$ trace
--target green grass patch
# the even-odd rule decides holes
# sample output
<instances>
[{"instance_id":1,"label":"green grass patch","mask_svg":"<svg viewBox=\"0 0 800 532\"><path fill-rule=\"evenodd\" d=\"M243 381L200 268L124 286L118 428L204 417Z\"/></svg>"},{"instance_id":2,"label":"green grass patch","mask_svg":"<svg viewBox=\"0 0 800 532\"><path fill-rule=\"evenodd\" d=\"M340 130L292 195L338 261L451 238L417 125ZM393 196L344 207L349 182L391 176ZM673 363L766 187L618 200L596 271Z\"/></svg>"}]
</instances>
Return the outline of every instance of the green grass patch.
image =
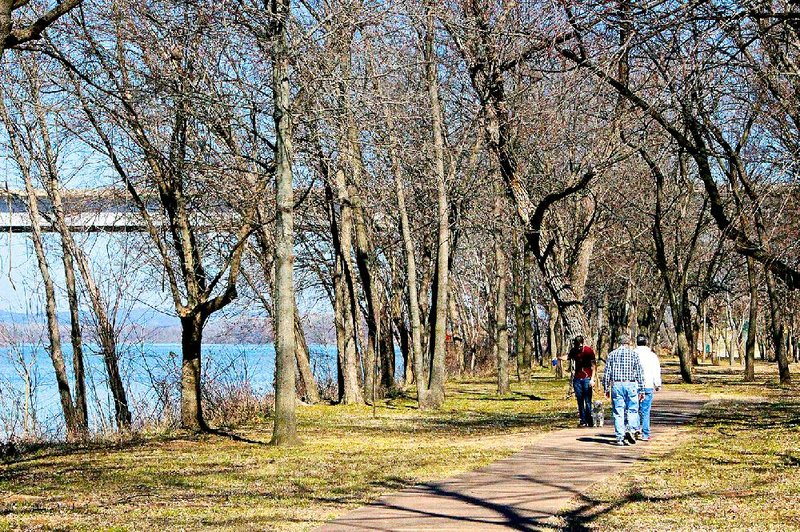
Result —
<instances>
[{"instance_id":1,"label":"green grass patch","mask_svg":"<svg viewBox=\"0 0 800 532\"><path fill-rule=\"evenodd\" d=\"M381 402L374 419L370 407L321 405L298 408L302 446L278 449L265 444L270 438L270 424L236 429L237 439L216 435L156 437L109 447L97 446L80 449L47 448L0 467L0 529L145 530L210 528L303 530L312 528L379 495L419 482L441 479L479 467L517 451L544 431L575 426L574 400L565 398L566 382L552 379L549 372L535 374L530 381L512 384L513 393L506 397L497 397L494 383L485 379L448 384L448 400L440 412L421 412L410 398L398 397Z\"/></svg>"}]
</instances>

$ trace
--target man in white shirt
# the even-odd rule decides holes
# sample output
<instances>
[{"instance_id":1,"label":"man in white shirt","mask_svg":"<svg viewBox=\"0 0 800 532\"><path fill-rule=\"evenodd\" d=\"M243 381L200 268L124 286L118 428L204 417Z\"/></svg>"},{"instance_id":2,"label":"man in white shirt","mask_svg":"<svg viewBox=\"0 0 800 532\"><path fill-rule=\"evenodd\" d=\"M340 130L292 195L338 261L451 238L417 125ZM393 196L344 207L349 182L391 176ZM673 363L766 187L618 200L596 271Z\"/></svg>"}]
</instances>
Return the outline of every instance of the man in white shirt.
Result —
<instances>
[{"instance_id":1,"label":"man in white shirt","mask_svg":"<svg viewBox=\"0 0 800 532\"><path fill-rule=\"evenodd\" d=\"M641 426L641 435L639 439L643 441L650 441L650 413L654 392L660 390L662 384L660 363L658 357L648 346L648 340L647 336L641 334L637 336L637 345L635 351L639 358L644 380L643 393L643 399L641 399L639 410Z\"/></svg>"}]
</instances>

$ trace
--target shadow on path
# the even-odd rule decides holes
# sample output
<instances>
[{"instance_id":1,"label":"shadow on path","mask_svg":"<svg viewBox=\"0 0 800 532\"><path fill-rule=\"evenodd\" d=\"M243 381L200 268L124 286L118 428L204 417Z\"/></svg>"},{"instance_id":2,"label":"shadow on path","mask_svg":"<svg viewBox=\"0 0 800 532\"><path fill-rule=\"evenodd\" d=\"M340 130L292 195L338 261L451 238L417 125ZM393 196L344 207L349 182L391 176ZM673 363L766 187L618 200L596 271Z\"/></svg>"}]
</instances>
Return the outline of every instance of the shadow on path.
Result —
<instances>
[{"instance_id":1,"label":"shadow on path","mask_svg":"<svg viewBox=\"0 0 800 532\"><path fill-rule=\"evenodd\" d=\"M354 511L322 527L324 531L347 530L536 530L557 529L584 530L590 521L618 506L637 500L643 496L635 491L612 505L594 500L581 495L590 485L629 466L646 455L648 444L641 444L625 447L614 447L613 425L590 429L567 429L547 433L541 440L512 456L489 465L481 469L439 482L421 484L384 497L372 504ZM658 393L651 421L662 435L691 420L700 410L705 401L703 397L687 393L666 391ZM578 508L565 515L558 514L576 496L581 503Z\"/></svg>"}]
</instances>

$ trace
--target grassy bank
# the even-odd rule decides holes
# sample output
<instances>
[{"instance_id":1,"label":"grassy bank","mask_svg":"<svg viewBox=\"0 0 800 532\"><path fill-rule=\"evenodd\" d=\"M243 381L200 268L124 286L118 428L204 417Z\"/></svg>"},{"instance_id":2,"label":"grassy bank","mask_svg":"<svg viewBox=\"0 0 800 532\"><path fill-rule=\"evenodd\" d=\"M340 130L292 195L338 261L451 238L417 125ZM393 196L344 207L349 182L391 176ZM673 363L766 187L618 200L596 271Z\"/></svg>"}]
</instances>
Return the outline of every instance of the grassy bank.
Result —
<instances>
[{"instance_id":1,"label":"grassy bank","mask_svg":"<svg viewBox=\"0 0 800 532\"><path fill-rule=\"evenodd\" d=\"M310 529L347 510L386 492L420 481L439 479L484 465L518 450L546 430L574 426L573 401L565 399L566 382L553 380L546 371L523 384L514 384L514 393L509 398L497 398L492 381L450 383L447 405L439 412L419 412L412 400L401 398L382 402L374 419L370 408L323 405L299 408L300 431L305 445L287 450L268 447L270 424L237 429L234 436L158 437L116 446L66 450L46 449L0 467L0 529L113 529L142 530L214 528L247 529Z\"/></svg>"},{"instance_id":2,"label":"grassy bank","mask_svg":"<svg viewBox=\"0 0 800 532\"><path fill-rule=\"evenodd\" d=\"M757 384L743 384L740 376L724 367L709 367L699 369L700 384L674 386L708 394L713 399L700 416L677 441L665 442L660 450L658 439L654 440L655 454L619 476L596 485L572 510L569 521L574 529L621 530L800 530L800 386L779 387L773 367L761 365Z\"/></svg>"}]
</instances>

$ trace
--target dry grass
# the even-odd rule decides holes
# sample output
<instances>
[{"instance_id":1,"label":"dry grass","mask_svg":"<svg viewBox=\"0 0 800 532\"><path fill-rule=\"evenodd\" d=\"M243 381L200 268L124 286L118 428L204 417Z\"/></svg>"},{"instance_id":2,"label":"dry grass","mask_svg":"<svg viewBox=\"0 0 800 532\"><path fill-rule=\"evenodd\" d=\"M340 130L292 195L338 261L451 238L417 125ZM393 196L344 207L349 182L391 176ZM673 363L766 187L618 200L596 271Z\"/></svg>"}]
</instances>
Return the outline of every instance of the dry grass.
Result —
<instances>
[{"instance_id":1,"label":"dry grass","mask_svg":"<svg viewBox=\"0 0 800 532\"><path fill-rule=\"evenodd\" d=\"M303 446L281 450L267 445L271 428L268 423L237 430L235 438L222 436L178 437L156 437L109 447L64 450L55 448L46 449L0 468L0 529L103 529L107 530L216 529L310 529L383 493L425 480L435 480L476 468L517 451L543 431L574 425L573 401L564 399L565 381L556 381L543 372L526 383L513 385L514 393L506 398L496 397L492 381L452 382L444 410L437 412L420 412L409 398L401 398L382 402L375 420L370 408L323 405L301 408L299 414Z\"/></svg>"},{"instance_id":2,"label":"dry grass","mask_svg":"<svg viewBox=\"0 0 800 532\"><path fill-rule=\"evenodd\" d=\"M264 444L270 437L270 423L238 429L235 438L216 435L156 437L84 449L47 448L0 467L0 529L137 530L192 529L310 529L380 495L417 482L440 479L481 466L515 452L547 430L575 426L574 401L565 398L566 383L545 372L522 384L515 384L511 397L497 398L492 381L451 382L446 407L440 412L420 412L408 397L382 402L376 420L368 407L313 406L299 411L304 446L280 450ZM707 530L711 529L800 530L800 387L778 387L773 366L759 365L758 384L741 384L739 368L701 367L701 384L669 386L705 393L714 401L699 420L675 441L655 441L656 458L636 464L619 478L598 485L580 502L585 511L568 515L564 526L605 530Z\"/></svg>"},{"instance_id":3,"label":"dry grass","mask_svg":"<svg viewBox=\"0 0 800 532\"><path fill-rule=\"evenodd\" d=\"M666 442L651 460L640 462L622 475L597 485L578 503L582 510L571 514L568 520L574 529L621 530L800 530L800 385L778 386L774 365L760 365L756 384L741 383L741 374L731 373L725 366L700 368L700 384L673 386L708 394L712 400L695 423L677 441ZM793 367L795 376L800 367Z\"/></svg>"}]
</instances>

